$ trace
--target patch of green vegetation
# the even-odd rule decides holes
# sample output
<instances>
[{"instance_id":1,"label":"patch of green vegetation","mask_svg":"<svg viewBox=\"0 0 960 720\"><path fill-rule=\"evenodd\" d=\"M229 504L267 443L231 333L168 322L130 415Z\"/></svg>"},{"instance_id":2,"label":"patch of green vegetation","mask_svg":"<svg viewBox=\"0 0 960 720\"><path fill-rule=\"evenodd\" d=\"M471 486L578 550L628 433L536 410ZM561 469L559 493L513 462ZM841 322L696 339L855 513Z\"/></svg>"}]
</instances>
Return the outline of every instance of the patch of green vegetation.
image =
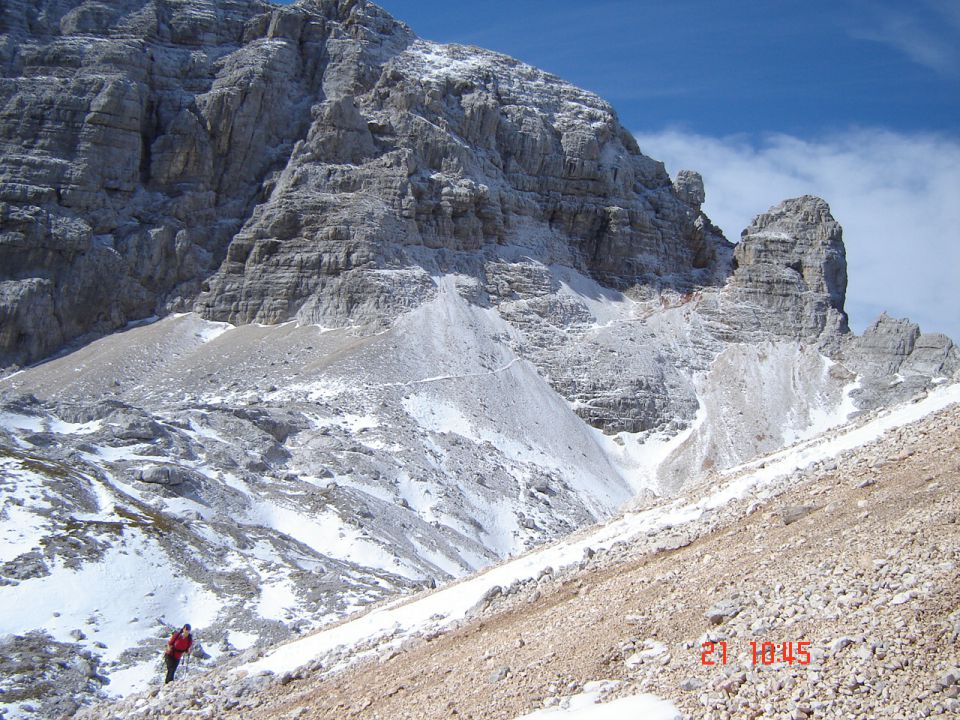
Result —
<instances>
[{"instance_id":1,"label":"patch of green vegetation","mask_svg":"<svg viewBox=\"0 0 960 720\"><path fill-rule=\"evenodd\" d=\"M4 693L0 696L5 704L27 701L41 701L52 696L56 691L54 683L47 681L31 681L23 686L6 689Z\"/></svg>"},{"instance_id":2,"label":"patch of green vegetation","mask_svg":"<svg viewBox=\"0 0 960 720\"><path fill-rule=\"evenodd\" d=\"M127 524L143 531L148 534L163 536L182 532L181 528L165 514L144 504L135 501L131 503L136 506L136 510L126 507L119 506L115 507L115 514L127 520Z\"/></svg>"},{"instance_id":3,"label":"patch of green vegetation","mask_svg":"<svg viewBox=\"0 0 960 720\"><path fill-rule=\"evenodd\" d=\"M59 462L45 459L11 448L0 446L0 456L18 461L24 469L58 480L67 480L76 473L73 469Z\"/></svg>"}]
</instances>

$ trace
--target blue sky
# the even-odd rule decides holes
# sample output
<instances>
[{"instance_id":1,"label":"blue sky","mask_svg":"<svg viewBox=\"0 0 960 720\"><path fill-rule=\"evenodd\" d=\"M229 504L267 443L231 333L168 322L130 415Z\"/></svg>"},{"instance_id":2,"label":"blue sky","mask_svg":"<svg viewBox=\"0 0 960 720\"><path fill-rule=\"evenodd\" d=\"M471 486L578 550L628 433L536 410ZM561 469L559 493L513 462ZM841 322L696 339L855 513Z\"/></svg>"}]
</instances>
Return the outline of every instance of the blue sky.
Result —
<instances>
[{"instance_id":1,"label":"blue sky","mask_svg":"<svg viewBox=\"0 0 960 720\"><path fill-rule=\"evenodd\" d=\"M644 153L665 162L670 173L687 167L702 172L707 192L706 211L733 241L756 214L785 198L809 192L825 198L844 227L850 273L847 307L853 329L860 333L882 310L919 322L924 330L944 332L960 342L960 0L596 0L488 0L479 4L438 0L382 0L379 4L425 39L470 44L504 52L597 93L613 104L623 125L637 136Z\"/></svg>"},{"instance_id":2,"label":"blue sky","mask_svg":"<svg viewBox=\"0 0 960 720\"><path fill-rule=\"evenodd\" d=\"M473 3L432 0L384 0L379 4L425 39L478 45L517 57L600 94L615 106L625 126L641 131L679 125L693 132L719 135L776 131L794 134L829 131L854 125L881 126L902 130L959 131L960 119L960 0L738 0L734 2L719 0L602 0L598 2L563 0L489 0Z\"/></svg>"}]
</instances>

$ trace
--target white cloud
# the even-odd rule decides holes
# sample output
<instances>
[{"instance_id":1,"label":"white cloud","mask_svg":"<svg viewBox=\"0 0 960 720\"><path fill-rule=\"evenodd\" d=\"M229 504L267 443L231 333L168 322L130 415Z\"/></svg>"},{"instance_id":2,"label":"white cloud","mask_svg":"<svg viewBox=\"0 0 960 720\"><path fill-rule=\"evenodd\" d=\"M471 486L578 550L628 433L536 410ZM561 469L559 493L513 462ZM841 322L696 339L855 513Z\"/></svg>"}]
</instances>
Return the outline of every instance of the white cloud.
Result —
<instances>
[{"instance_id":1,"label":"white cloud","mask_svg":"<svg viewBox=\"0 0 960 720\"><path fill-rule=\"evenodd\" d=\"M816 140L805 140L786 135L770 135L759 138L741 136L717 138L675 130L636 134L644 154L663 160L673 177L680 168L701 171L706 188L705 212L735 242L753 217L784 199L808 193L825 198L844 230L849 279L846 307L852 327L858 334L883 311L918 322L925 332L944 332L960 343L960 139L930 134L901 134L882 130L855 129Z\"/></svg>"},{"instance_id":2,"label":"white cloud","mask_svg":"<svg viewBox=\"0 0 960 720\"><path fill-rule=\"evenodd\" d=\"M960 70L960 51L957 46L957 31L960 27L960 13L955 2L940 0L927 0L919 5L908 5L872 2L867 6L859 24L849 29L851 36L857 39L872 41L887 45L905 54L914 62L946 75L956 75Z\"/></svg>"}]
</instances>

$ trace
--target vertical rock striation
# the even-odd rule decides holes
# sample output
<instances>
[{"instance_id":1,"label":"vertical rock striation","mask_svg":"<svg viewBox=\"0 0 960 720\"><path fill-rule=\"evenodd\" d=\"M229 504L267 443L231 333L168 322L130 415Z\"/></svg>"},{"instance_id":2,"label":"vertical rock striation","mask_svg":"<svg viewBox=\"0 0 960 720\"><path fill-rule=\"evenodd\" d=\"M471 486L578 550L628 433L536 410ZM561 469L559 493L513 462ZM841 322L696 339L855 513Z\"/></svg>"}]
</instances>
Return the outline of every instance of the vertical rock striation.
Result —
<instances>
[{"instance_id":1,"label":"vertical rock striation","mask_svg":"<svg viewBox=\"0 0 960 720\"><path fill-rule=\"evenodd\" d=\"M132 320L193 305L208 317L240 322L276 322L294 317L312 322L382 326L432 293L431 273L456 270L475 276L488 292L504 286L496 278L502 247L518 247L544 263L565 263L618 288L644 284L692 286L722 281L727 243L675 189L661 164L643 155L605 101L547 74L495 53L422 41L377 7L361 1L307 0L284 8L253 0L126 0L108 5L90 0L54 0L37 4L13 0L0 9L0 313L0 365L31 363L81 335L110 331Z\"/></svg>"},{"instance_id":2,"label":"vertical rock striation","mask_svg":"<svg viewBox=\"0 0 960 720\"><path fill-rule=\"evenodd\" d=\"M662 165L643 155L607 103L552 76L493 52L417 41L365 73L366 84L337 83L315 109L311 125L267 198L232 242L226 260L197 304L206 317L234 322L274 322L294 316L303 321L329 325L386 323L433 292L426 275L454 271L475 277L493 303L515 292L501 262L520 253L545 265L563 264L619 289L641 284L691 286L720 282L724 274L722 255L728 244L716 230L696 223L699 211L681 200Z\"/></svg>"},{"instance_id":3,"label":"vertical rock striation","mask_svg":"<svg viewBox=\"0 0 960 720\"><path fill-rule=\"evenodd\" d=\"M848 276L841 228L824 200L810 195L784 201L758 217L743 231L741 239L734 252L734 271L724 294L725 313L724 322L737 333L749 333L760 330L795 339L815 340L825 333L833 336L847 332L847 319L843 309Z\"/></svg>"},{"instance_id":4,"label":"vertical rock striation","mask_svg":"<svg viewBox=\"0 0 960 720\"><path fill-rule=\"evenodd\" d=\"M364 0L305 0L282 8L257 0L49 0L39 3L9 0L0 10L0 367L30 363L79 338L173 310L195 309L206 318L239 324L287 321L379 331L437 294L438 275L457 274L456 291L473 304L493 308L514 327L513 350L530 359L588 422L609 432L671 428L690 422L699 404L689 376L703 372L728 343L780 340L815 343L820 350L880 377L894 360L849 342L845 311L846 267L840 227L823 200L807 196L786 201L754 220L735 249L703 213L704 182L697 172L681 171L672 183L662 164L644 155L606 102L553 76L493 52L420 40L404 25ZM949 372L957 352L946 338L925 337L906 366L917 377ZM629 322L602 320L604 302L638 302Z\"/></svg>"},{"instance_id":5,"label":"vertical rock striation","mask_svg":"<svg viewBox=\"0 0 960 720\"><path fill-rule=\"evenodd\" d=\"M229 242L245 221L310 124L311 107L328 92L324 68L339 61L352 69L337 73L334 82L344 88L363 81L364 52L350 37L355 2L307 2L283 8L254 0L130 0L109 4L65 0L34 3L13 0L0 7L0 355L0 365L23 364L42 357L84 333L110 331L131 320L190 305L202 282L222 262ZM390 54L408 42L408 34L381 12L368 9L366 33L375 36L379 23L389 29L372 54Z\"/></svg>"}]
</instances>

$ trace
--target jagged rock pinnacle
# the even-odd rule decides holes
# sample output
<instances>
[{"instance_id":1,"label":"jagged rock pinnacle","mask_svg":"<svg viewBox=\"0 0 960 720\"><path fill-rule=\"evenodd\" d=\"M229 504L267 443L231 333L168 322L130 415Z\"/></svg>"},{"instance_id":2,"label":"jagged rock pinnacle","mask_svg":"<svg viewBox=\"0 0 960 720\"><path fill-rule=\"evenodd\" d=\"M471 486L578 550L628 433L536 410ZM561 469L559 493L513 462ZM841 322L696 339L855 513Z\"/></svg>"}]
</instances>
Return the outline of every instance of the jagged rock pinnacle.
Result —
<instances>
[{"instance_id":1,"label":"jagged rock pinnacle","mask_svg":"<svg viewBox=\"0 0 960 720\"><path fill-rule=\"evenodd\" d=\"M758 217L745 229L734 253L735 270L729 284L731 296L744 304L743 312L734 311L733 324L745 330L755 326L781 335L814 338L825 332L846 332L847 322L843 309L847 282L847 268L841 228L824 200L810 195L784 201Z\"/></svg>"}]
</instances>

